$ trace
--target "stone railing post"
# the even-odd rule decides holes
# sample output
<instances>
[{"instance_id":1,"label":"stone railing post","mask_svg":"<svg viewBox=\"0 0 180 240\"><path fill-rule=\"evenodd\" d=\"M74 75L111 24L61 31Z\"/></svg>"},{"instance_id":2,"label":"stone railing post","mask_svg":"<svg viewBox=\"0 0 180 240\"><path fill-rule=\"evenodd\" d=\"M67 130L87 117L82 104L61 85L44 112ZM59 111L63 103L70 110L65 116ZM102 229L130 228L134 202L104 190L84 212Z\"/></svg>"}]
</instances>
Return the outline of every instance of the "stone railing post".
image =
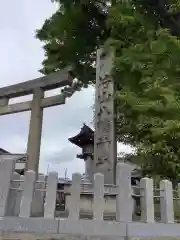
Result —
<instances>
[{"instance_id":1,"label":"stone railing post","mask_svg":"<svg viewBox=\"0 0 180 240\"><path fill-rule=\"evenodd\" d=\"M38 175L38 180L35 185L35 190L33 199L32 204L32 216L35 217L42 217L44 214L44 201L45 191L43 191L43 189L46 190L44 189L45 187L45 175L41 174Z\"/></svg>"},{"instance_id":2,"label":"stone railing post","mask_svg":"<svg viewBox=\"0 0 180 240\"><path fill-rule=\"evenodd\" d=\"M5 159L0 157L0 217L1 217L5 216L6 210L7 212L8 199L11 183L12 177L13 179L13 174L15 167L15 161L11 159Z\"/></svg>"},{"instance_id":3,"label":"stone railing post","mask_svg":"<svg viewBox=\"0 0 180 240\"><path fill-rule=\"evenodd\" d=\"M8 202L8 207L6 213L7 216L18 216L18 210L19 206L17 205L20 205L19 198L19 193L18 189L20 185L20 182L15 182L16 180L20 180L20 175L18 173L14 172L13 175L13 177L10 188L12 188L14 189L10 189L9 193Z\"/></svg>"},{"instance_id":4,"label":"stone railing post","mask_svg":"<svg viewBox=\"0 0 180 240\"><path fill-rule=\"evenodd\" d=\"M132 222L133 204L132 196L131 179L131 168L128 164L124 163L119 163L117 164L116 173L116 183L117 187L116 206L116 221L123 222Z\"/></svg>"},{"instance_id":5,"label":"stone railing post","mask_svg":"<svg viewBox=\"0 0 180 240\"><path fill-rule=\"evenodd\" d=\"M25 177L24 175L20 175L20 180L21 180L20 184L20 188L23 189L24 185ZM21 194L22 196L22 192L21 190Z\"/></svg>"},{"instance_id":6,"label":"stone railing post","mask_svg":"<svg viewBox=\"0 0 180 240\"><path fill-rule=\"evenodd\" d=\"M47 184L46 195L44 209L44 217L47 218L54 218L55 214L56 200L57 183L58 179L58 173L56 172L50 172L48 177Z\"/></svg>"},{"instance_id":7,"label":"stone railing post","mask_svg":"<svg viewBox=\"0 0 180 240\"><path fill-rule=\"evenodd\" d=\"M141 203L141 218L142 222L145 222L150 223L154 222L154 210L153 187L153 180L148 178L142 178L140 181L140 193L141 199L140 197Z\"/></svg>"},{"instance_id":8,"label":"stone railing post","mask_svg":"<svg viewBox=\"0 0 180 240\"><path fill-rule=\"evenodd\" d=\"M96 220L103 220L104 208L105 204L104 199L104 175L100 173L96 173L94 176L94 193L93 210L93 218Z\"/></svg>"},{"instance_id":9,"label":"stone railing post","mask_svg":"<svg viewBox=\"0 0 180 240\"><path fill-rule=\"evenodd\" d=\"M81 175L78 173L74 173L72 176L72 181L71 192L71 196L69 204L69 217L67 217L71 220L77 220L79 219L80 205L80 200L81 184Z\"/></svg>"},{"instance_id":10,"label":"stone railing post","mask_svg":"<svg viewBox=\"0 0 180 240\"><path fill-rule=\"evenodd\" d=\"M24 175L20 175L19 180L22 181L18 184L17 185L18 187L16 199L16 208L15 206L14 216L19 216L20 212L20 206L21 202L22 194L23 191L20 189L23 189L24 179L25 178Z\"/></svg>"},{"instance_id":11,"label":"stone railing post","mask_svg":"<svg viewBox=\"0 0 180 240\"><path fill-rule=\"evenodd\" d=\"M160 202L161 218L161 222L166 223L174 223L174 214L173 199L172 182L171 182L168 180L162 180L160 183Z\"/></svg>"},{"instance_id":12,"label":"stone railing post","mask_svg":"<svg viewBox=\"0 0 180 240\"><path fill-rule=\"evenodd\" d=\"M20 187L21 183L16 182L15 185L16 190L17 188L16 192L16 196L15 207L13 212L13 216L19 216L20 206L22 192L20 191ZM22 180L21 179L21 177L18 173L16 176L16 179L15 178L15 174L14 176L14 180Z\"/></svg>"},{"instance_id":13,"label":"stone railing post","mask_svg":"<svg viewBox=\"0 0 180 240\"><path fill-rule=\"evenodd\" d=\"M21 217L28 218L31 216L32 204L34 193L36 177L36 172L31 170L29 170L25 172L25 179L23 185L23 189L21 201L20 208L20 212L19 216Z\"/></svg>"}]
</instances>

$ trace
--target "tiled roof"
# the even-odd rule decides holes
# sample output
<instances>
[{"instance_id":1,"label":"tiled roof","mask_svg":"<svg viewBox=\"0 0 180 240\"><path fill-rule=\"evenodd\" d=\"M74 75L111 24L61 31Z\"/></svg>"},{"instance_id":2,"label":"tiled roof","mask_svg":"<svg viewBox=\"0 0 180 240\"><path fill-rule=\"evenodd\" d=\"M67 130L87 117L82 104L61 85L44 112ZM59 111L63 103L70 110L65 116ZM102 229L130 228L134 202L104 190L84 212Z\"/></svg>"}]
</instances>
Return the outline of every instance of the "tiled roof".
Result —
<instances>
[{"instance_id":1,"label":"tiled roof","mask_svg":"<svg viewBox=\"0 0 180 240\"><path fill-rule=\"evenodd\" d=\"M9 153L9 152L2 148L0 148L0 153Z\"/></svg>"}]
</instances>

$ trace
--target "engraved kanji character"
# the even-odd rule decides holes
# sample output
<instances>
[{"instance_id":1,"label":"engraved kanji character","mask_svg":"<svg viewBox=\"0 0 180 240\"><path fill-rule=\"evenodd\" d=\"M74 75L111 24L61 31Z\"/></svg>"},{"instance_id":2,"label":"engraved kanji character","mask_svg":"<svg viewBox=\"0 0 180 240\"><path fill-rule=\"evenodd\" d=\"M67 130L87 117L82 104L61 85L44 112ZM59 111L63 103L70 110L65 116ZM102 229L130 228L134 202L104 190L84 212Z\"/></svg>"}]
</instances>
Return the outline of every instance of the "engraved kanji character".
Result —
<instances>
[{"instance_id":1,"label":"engraved kanji character","mask_svg":"<svg viewBox=\"0 0 180 240\"><path fill-rule=\"evenodd\" d=\"M109 160L107 156L102 156L98 157L96 164L96 166L101 165L107 162L108 164L109 162Z\"/></svg>"},{"instance_id":2,"label":"engraved kanji character","mask_svg":"<svg viewBox=\"0 0 180 240\"><path fill-rule=\"evenodd\" d=\"M107 137L107 132L108 134L111 130L111 122L107 120L103 120L105 121L99 121L98 124L99 132L103 134L106 134Z\"/></svg>"},{"instance_id":3,"label":"engraved kanji character","mask_svg":"<svg viewBox=\"0 0 180 240\"><path fill-rule=\"evenodd\" d=\"M100 91L99 94L98 99L100 102L104 102L110 100L110 99L112 96L112 94L108 91L102 87L101 89L100 87Z\"/></svg>"},{"instance_id":4,"label":"engraved kanji character","mask_svg":"<svg viewBox=\"0 0 180 240\"><path fill-rule=\"evenodd\" d=\"M100 116L104 114L105 115L109 115L113 113L111 112L110 109L109 110L105 103L100 103L102 104L99 104L97 112L97 116Z\"/></svg>"}]
</instances>

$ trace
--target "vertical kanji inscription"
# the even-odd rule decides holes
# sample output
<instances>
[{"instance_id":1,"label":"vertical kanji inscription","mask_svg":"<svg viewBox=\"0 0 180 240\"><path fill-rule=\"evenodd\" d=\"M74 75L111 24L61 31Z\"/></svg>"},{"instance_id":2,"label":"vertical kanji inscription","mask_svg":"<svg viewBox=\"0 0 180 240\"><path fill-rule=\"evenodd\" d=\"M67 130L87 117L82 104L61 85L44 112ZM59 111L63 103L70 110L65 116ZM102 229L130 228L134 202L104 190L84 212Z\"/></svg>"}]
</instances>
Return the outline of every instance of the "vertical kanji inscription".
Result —
<instances>
[{"instance_id":1,"label":"vertical kanji inscription","mask_svg":"<svg viewBox=\"0 0 180 240\"><path fill-rule=\"evenodd\" d=\"M116 147L115 127L114 118L114 86L113 81L111 76L111 72L113 64L113 51L106 52L102 49L97 51L96 74L96 84L95 107L95 121L94 150L94 154L95 172L99 172L104 174L104 179L106 184L113 184L115 180L115 171L117 154Z\"/></svg>"}]
</instances>

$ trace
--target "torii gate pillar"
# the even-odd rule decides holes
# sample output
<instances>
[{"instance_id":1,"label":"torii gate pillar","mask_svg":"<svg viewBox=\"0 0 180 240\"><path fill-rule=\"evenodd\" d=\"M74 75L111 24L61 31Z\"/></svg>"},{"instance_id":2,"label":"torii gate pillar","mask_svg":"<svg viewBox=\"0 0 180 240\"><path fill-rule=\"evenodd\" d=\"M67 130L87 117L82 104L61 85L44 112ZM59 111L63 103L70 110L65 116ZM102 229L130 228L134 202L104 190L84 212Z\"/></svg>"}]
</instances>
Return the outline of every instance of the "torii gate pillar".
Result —
<instances>
[{"instance_id":1,"label":"torii gate pillar","mask_svg":"<svg viewBox=\"0 0 180 240\"><path fill-rule=\"evenodd\" d=\"M31 114L29 130L28 142L27 149L28 160L26 163L26 170L30 169L35 171L38 172L39 164L40 151L41 141L42 126L43 116L43 108L41 108L41 102L44 97L44 92L43 90L39 88L34 91L32 103Z\"/></svg>"}]
</instances>

